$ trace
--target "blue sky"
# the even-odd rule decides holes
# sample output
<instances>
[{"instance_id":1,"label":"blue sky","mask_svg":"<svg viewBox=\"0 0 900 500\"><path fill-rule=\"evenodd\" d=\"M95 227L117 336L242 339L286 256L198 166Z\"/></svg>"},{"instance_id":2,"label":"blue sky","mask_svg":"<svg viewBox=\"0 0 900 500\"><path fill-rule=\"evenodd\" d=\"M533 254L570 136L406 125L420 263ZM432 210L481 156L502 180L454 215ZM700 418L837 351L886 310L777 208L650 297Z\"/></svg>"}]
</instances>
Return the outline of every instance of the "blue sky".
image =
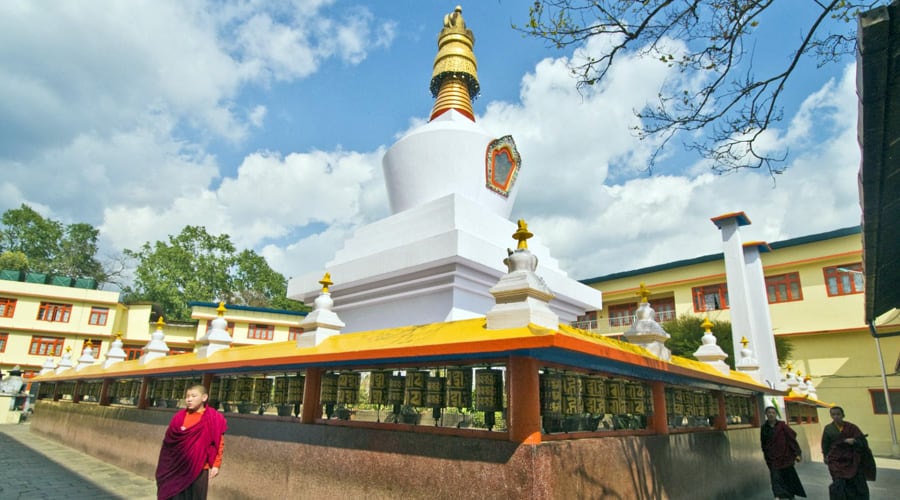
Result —
<instances>
[{"instance_id":1,"label":"blue sky","mask_svg":"<svg viewBox=\"0 0 900 500\"><path fill-rule=\"evenodd\" d=\"M457 4L432 0L363 2L333 0L180 2L161 0L40 3L5 1L0 7L0 212L27 203L48 217L67 222L87 222L101 229L104 256L178 233L187 224L206 226L211 233L228 233L239 247L254 248L287 277L320 270L356 227L389 215L381 171L381 156L397 138L426 119L433 103L428 88L442 18ZM474 31L482 92L474 106L479 122L498 137L512 133L524 159L514 217L523 217L572 277L585 278L721 251L720 237L709 217L743 209L754 223L744 231L745 238L774 241L858 224L855 70L853 58L821 68L805 60L784 96L785 120L766 136L766 144L790 149L787 172L774 182L761 171L715 177L704 163L674 147L652 176L644 171L652 144L638 142L627 129L635 122L632 111L654 97L662 82L680 78L656 61L622 57L605 86L578 94L566 63L602 49L596 44L556 51L509 28L526 21L530 1L484 0L462 4L467 25ZM797 40L812 0L782 2L762 20L754 65L760 72L788 57L781 48Z\"/></svg>"}]
</instances>

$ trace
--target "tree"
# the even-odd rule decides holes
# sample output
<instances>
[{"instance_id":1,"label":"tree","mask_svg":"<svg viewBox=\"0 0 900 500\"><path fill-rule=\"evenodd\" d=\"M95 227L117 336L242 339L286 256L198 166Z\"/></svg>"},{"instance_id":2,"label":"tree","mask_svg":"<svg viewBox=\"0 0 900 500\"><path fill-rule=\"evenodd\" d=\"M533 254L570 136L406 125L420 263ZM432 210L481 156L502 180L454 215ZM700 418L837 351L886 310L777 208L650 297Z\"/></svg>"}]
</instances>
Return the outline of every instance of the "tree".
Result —
<instances>
[{"instance_id":1,"label":"tree","mask_svg":"<svg viewBox=\"0 0 900 500\"><path fill-rule=\"evenodd\" d=\"M680 131L693 138L684 146L713 161L713 170L720 173L745 168L767 168L770 174L782 173L784 167L779 164L787 156L785 151L770 152L759 146L761 133L783 117L779 101L789 80L804 56L815 57L820 66L851 54L855 48L855 19L861 11L869 10L888 1L811 0L816 10L802 29L802 36L795 46L785 48L787 60L770 73L756 75L752 40L766 11L772 7L774 0L537 0L529 10L528 25L513 27L531 36L543 39L558 48L579 45L594 37L602 37L610 48L597 58L589 58L571 66L580 88L601 83L619 56L631 50L691 75L693 86L679 82L661 89L657 105L636 112L642 123L636 130L640 138L657 137L660 141L650 163L650 169L663 147ZM685 49L679 53L672 51L669 39L684 41ZM760 56L772 62L778 56L768 53Z\"/></svg>"},{"instance_id":2,"label":"tree","mask_svg":"<svg viewBox=\"0 0 900 500\"><path fill-rule=\"evenodd\" d=\"M87 223L75 223L67 225L55 220L45 218L24 203L20 208L7 210L0 218L0 253L24 256L24 268L20 257L16 269L75 277L93 278L99 283L105 283L115 274L104 267L97 258L99 230Z\"/></svg>"},{"instance_id":3,"label":"tree","mask_svg":"<svg viewBox=\"0 0 900 500\"><path fill-rule=\"evenodd\" d=\"M702 344L701 339L706 330L701 326L705 318L688 314L683 314L676 318L661 324L664 330L672 336L666 343L673 354L687 358L694 359L693 354ZM725 360L731 368L735 369L735 358L733 350L731 322L726 321L711 321L713 325L710 330L717 339L717 343L728 356ZM787 338L775 336L775 342L779 365L783 365L792 356L793 346Z\"/></svg>"},{"instance_id":4,"label":"tree","mask_svg":"<svg viewBox=\"0 0 900 500\"><path fill-rule=\"evenodd\" d=\"M288 310L305 310L301 303L286 298L287 281L284 276L270 268L264 259L251 250L237 252L228 235L212 236L202 226L186 226L178 236L169 236L168 242L145 243L139 250L124 250L125 256L137 260L134 282L123 290L126 302L149 301L159 304L163 308L165 317L172 320L190 320L190 301L224 301L231 304L264 307L275 307Z\"/></svg>"}]
</instances>

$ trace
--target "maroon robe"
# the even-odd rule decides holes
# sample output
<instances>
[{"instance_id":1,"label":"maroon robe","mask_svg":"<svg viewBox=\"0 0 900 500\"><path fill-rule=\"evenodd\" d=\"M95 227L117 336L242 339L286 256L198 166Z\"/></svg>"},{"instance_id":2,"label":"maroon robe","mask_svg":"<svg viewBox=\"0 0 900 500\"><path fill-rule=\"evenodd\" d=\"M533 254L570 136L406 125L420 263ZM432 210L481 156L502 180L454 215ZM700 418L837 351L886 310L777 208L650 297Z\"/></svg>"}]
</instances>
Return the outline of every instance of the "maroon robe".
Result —
<instances>
[{"instance_id":1,"label":"maroon robe","mask_svg":"<svg viewBox=\"0 0 900 500\"><path fill-rule=\"evenodd\" d=\"M158 490L158 500L169 499L189 487L205 467L212 467L217 456L222 437L227 428L226 419L214 409L207 407L198 423L186 429L181 429L187 412L184 408L174 415L166 431L160 453L156 475Z\"/></svg>"}]
</instances>

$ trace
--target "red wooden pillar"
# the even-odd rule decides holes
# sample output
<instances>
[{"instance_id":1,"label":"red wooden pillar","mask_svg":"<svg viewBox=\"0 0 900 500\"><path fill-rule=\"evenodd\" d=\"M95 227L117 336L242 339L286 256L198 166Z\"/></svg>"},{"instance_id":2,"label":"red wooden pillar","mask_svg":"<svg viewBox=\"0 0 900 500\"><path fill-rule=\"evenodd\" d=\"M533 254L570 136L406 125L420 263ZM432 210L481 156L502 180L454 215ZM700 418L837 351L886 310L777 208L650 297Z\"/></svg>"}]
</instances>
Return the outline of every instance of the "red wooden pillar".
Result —
<instances>
[{"instance_id":1,"label":"red wooden pillar","mask_svg":"<svg viewBox=\"0 0 900 500\"><path fill-rule=\"evenodd\" d=\"M665 435L669 434L669 430L667 418L667 410L665 396L665 384L661 381L654 381L650 383L651 387L651 393L653 405L653 414L650 422L650 428L655 434Z\"/></svg>"},{"instance_id":2,"label":"red wooden pillar","mask_svg":"<svg viewBox=\"0 0 900 500\"><path fill-rule=\"evenodd\" d=\"M72 397L73 395L73 403L78 403L81 399L81 395L80 393L83 387L83 382L80 380L76 380L74 384L73 392Z\"/></svg>"},{"instance_id":3,"label":"red wooden pillar","mask_svg":"<svg viewBox=\"0 0 900 500\"><path fill-rule=\"evenodd\" d=\"M137 408L142 409L146 409L148 406L147 394L149 390L150 381L150 377L142 377L141 382L139 393Z\"/></svg>"},{"instance_id":4,"label":"red wooden pillar","mask_svg":"<svg viewBox=\"0 0 900 500\"><path fill-rule=\"evenodd\" d=\"M761 398L764 396L752 396L752 409L751 420L750 422L752 426L759 427L761 424L760 410Z\"/></svg>"},{"instance_id":5,"label":"red wooden pillar","mask_svg":"<svg viewBox=\"0 0 900 500\"><path fill-rule=\"evenodd\" d=\"M716 399L718 411L713 424L714 429L719 430L727 430L727 416L725 399L725 395L723 391L713 391L713 394Z\"/></svg>"},{"instance_id":6,"label":"red wooden pillar","mask_svg":"<svg viewBox=\"0 0 900 500\"><path fill-rule=\"evenodd\" d=\"M321 417L322 408L320 402L321 381L323 370L320 368L307 368L305 376L303 399L303 403L301 415L301 423L310 424L315 423L315 420Z\"/></svg>"},{"instance_id":7,"label":"red wooden pillar","mask_svg":"<svg viewBox=\"0 0 900 500\"><path fill-rule=\"evenodd\" d=\"M508 366L509 395L508 406L508 415L509 437L510 441L529 444L541 443L540 388L539 384L538 361L532 358L516 356L510 356Z\"/></svg>"},{"instance_id":8,"label":"red wooden pillar","mask_svg":"<svg viewBox=\"0 0 900 500\"><path fill-rule=\"evenodd\" d=\"M109 406L110 402L109 397L109 387L112 382L113 384L113 379L108 379L103 379L100 392L98 405L103 406Z\"/></svg>"}]
</instances>

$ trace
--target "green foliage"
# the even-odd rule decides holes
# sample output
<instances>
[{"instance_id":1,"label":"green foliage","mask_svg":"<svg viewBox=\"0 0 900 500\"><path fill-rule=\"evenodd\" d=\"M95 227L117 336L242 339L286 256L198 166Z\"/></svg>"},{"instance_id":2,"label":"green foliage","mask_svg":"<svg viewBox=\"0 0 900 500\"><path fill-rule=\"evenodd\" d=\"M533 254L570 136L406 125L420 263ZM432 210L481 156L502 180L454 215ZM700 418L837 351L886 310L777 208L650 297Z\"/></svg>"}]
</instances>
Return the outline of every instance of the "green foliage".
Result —
<instances>
[{"instance_id":1,"label":"green foliage","mask_svg":"<svg viewBox=\"0 0 900 500\"><path fill-rule=\"evenodd\" d=\"M169 237L168 242L158 241L153 244L147 242L139 250L124 250L125 256L137 260L134 283L123 290L127 302L150 301L159 304L163 309L167 320L190 320L189 302L221 300L231 304L294 310L304 310L302 304L286 298L287 282L283 275L271 269L263 258L250 250L237 252L228 235L212 236L202 226L186 226L179 235Z\"/></svg>"},{"instance_id":2,"label":"green foliage","mask_svg":"<svg viewBox=\"0 0 900 500\"><path fill-rule=\"evenodd\" d=\"M45 218L24 203L20 208L7 210L0 218L0 254L16 255L5 262L12 262L10 269L24 270L75 277L93 278L100 283L106 282L110 274L97 259L99 230L86 223L77 223L65 225L58 221Z\"/></svg>"},{"instance_id":3,"label":"green foliage","mask_svg":"<svg viewBox=\"0 0 900 500\"><path fill-rule=\"evenodd\" d=\"M683 314L675 319L662 323L662 328L672 336L666 343L673 354L690 359L695 359L693 355L702 343L701 339L706 330L701 325L704 321L703 317L696 316L689 314ZM733 350L731 322L725 321L712 321L711 331L717 339L717 343L728 356L725 360L733 370L735 367L735 358ZM788 339L776 336L775 342L779 365L783 365L790 358L794 348Z\"/></svg>"},{"instance_id":4,"label":"green foliage","mask_svg":"<svg viewBox=\"0 0 900 500\"><path fill-rule=\"evenodd\" d=\"M0 254L0 269L21 271L25 271L28 269L29 265L27 256L22 251L7 251Z\"/></svg>"}]
</instances>

